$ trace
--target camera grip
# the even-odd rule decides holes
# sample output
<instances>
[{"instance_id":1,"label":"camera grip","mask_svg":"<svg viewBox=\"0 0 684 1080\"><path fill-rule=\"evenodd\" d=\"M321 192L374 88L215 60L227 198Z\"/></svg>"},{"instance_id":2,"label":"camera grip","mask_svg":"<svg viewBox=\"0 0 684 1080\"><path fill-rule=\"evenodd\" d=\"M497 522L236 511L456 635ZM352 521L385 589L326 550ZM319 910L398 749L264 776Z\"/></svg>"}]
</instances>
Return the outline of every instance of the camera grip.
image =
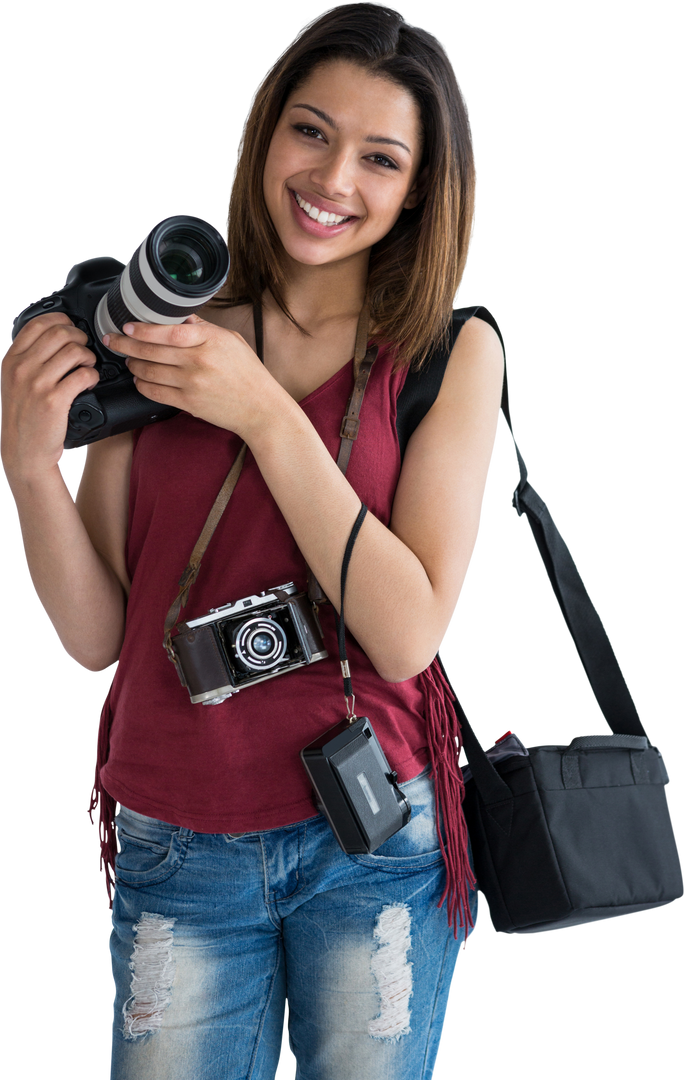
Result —
<instances>
[{"instance_id":1,"label":"camera grip","mask_svg":"<svg viewBox=\"0 0 684 1080\"><path fill-rule=\"evenodd\" d=\"M181 625L180 632L171 640L175 651L193 703L210 696L221 690L228 692L234 689L213 628L213 624L183 630Z\"/></svg>"}]
</instances>

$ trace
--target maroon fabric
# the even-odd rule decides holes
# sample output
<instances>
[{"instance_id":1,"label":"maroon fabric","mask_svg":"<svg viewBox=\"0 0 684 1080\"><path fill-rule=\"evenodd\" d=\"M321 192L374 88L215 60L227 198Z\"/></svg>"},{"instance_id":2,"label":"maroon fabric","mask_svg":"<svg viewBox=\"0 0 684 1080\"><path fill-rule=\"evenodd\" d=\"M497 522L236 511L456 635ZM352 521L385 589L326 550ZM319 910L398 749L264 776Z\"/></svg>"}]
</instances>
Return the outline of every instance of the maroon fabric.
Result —
<instances>
[{"instance_id":1,"label":"maroon fabric","mask_svg":"<svg viewBox=\"0 0 684 1080\"><path fill-rule=\"evenodd\" d=\"M132 584L127 611L126 634L116 674L102 714L92 811L100 798L102 856L109 877L115 851L112 817L117 801L133 810L199 832L243 832L281 827L318 814L298 751L345 715L333 609L325 604L319 612L329 658L246 689L219 705L192 705L162 647L164 618L179 589L177 584L210 509L241 443L236 435L184 413L141 430L134 447L126 560ZM348 635L348 654L359 713L370 717L386 756L402 782L416 775L432 760L444 817L450 916L468 911L466 837L461 808L462 786L457 760L458 723L435 669L396 685L382 681L352 635ZM307 568L249 450L238 484L206 552L182 619L200 617L214 607L292 580L305 590ZM395 424L396 401L406 373L392 373L392 353L381 351L373 368L362 408L360 429L347 472L349 482L374 515L388 525L401 464ZM354 381L351 361L300 403L333 457L338 454L340 425Z\"/></svg>"}]
</instances>

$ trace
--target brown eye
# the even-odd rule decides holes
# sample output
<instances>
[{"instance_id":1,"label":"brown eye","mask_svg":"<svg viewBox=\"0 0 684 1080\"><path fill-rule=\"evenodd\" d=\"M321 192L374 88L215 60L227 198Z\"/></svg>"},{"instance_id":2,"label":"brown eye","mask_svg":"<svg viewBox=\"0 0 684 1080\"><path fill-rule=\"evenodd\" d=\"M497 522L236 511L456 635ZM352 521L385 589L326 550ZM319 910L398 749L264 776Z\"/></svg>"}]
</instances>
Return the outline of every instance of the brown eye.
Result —
<instances>
[{"instance_id":1,"label":"brown eye","mask_svg":"<svg viewBox=\"0 0 684 1080\"><path fill-rule=\"evenodd\" d=\"M389 158L386 158L384 153L372 153L371 156L373 158L379 158L382 160L387 162L387 165L385 167L393 168L397 168L393 161L390 161Z\"/></svg>"},{"instance_id":2,"label":"brown eye","mask_svg":"<svg viewBox=\"0 0 684 1080\"><path fill-rule=\"evenodd\" d=\"M318 129L318 127L311 127L307 124L293 124L294 130L304 135L305 132L316 132L320 135L321 134ZM308 134L306 138L311 138Z\"/></svg>"},{"instance_id":3,"label":"brown eye","mask_svg":"<svg viewBox=\"0 0 684 1080\"><path fill-rule=\"evenodd\" d=\"M316 132L317 136L321 134L317 127L312 127L308 124L292 124L293 128L296 132L300 132L307 138L311 138L311 135L305 135L305 132ZM384 153L372 153L370 158L378 158L385 163L382 168L398 168L390 158L386 158Z\"/></svg>"}]
</instances>

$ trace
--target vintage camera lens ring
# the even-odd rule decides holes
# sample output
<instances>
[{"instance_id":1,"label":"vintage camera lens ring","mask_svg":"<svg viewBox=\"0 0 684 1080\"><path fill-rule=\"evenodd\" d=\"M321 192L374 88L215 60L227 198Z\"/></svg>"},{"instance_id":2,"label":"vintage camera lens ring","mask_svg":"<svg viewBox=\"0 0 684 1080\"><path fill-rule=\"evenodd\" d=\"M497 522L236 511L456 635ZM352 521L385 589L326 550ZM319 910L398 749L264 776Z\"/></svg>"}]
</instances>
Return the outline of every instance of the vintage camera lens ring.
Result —
<instances>
[{"instance_id":1,"label":"vintage camera lens ring","mask_svg":"<svg viewBox=\"0 0 684 1080\"><path fill-rule=\"evenodd\" d=\"M236 655L243 666L252 671L268 670L282 661L287 651L287 638L284 630L278 623L272 620L261 618L254 618L246 621L239 628L236 634L234 644ZM262 642L264 638L269 638L272 644L268 652L264 651Z\"/></svg>"}]
</instances>

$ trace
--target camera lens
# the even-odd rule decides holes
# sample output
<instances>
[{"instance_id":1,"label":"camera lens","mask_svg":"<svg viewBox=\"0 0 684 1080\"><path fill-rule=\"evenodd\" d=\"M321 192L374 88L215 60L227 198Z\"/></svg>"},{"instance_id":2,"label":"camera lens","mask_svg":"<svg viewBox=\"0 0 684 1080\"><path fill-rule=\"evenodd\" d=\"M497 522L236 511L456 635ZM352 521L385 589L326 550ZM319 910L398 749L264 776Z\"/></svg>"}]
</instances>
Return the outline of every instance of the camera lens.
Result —
<instances>
[{"instance_id":1,"label":"camera lens","mask_svg":"<svg viewBox=\"0 0 684 1080\"><path fill-rule=\"evenodd\" d=\"M259 657L263 657L268 655L272 652L275 643L273 636L263 633L258 633L253 636L249 642L248 647L252 653Z\"/></svg>"},{"instance_id":2,"label":"camera lens","mask_svg":"<svg viewBox=\"0 0 684 1080\"><path fill-rule=\"evenodd\" d=\"M174 234L161 242L159 248L160 260L166 274L173 280L186 285L195 285L201 281L206 272L205 265L207 261L206 252L202 252L197 244L193 244L192 239L182 234Z\"/></svg>"},{"instance_id":3,"label":"camera lens","mask_svg":"<svg viewBox=\"0 0 684 1080\"><path fill-rule=\"evenodd\" d=\"M234 632L234 647L236 658L247 671L265 670L274 667L284 659L287 651L287 639L284 629L274 620L259 618L245 620Z\"/></svg>"},{"instance_id":4,"label":"camera lens","mask_svg":"<svg viewBox=\"0 0 684 1080\"><path fill-rule=\"evenodd\" d=\"M95 328L100 338L107 333L119 333L127 321L161 324L179 324L211 298L225 284L229 267L229 255L224 240L214 227L200 218L177 216L163 220L149 233L115 283L100 301L95 314Z\"/></svg>"}]
</instances>

